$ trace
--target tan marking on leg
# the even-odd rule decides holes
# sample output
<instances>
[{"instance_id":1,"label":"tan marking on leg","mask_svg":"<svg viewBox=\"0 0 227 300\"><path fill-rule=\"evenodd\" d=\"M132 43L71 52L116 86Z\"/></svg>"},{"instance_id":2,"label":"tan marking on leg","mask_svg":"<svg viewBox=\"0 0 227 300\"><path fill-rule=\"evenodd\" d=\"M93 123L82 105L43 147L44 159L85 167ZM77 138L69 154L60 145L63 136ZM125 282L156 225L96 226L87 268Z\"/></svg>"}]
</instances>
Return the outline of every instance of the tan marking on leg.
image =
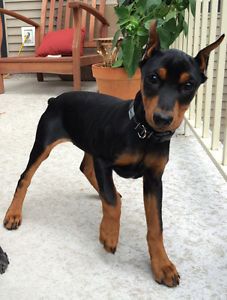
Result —
<instances>
[{"instance_id":1,"label":"tan marking on leg","mask_svg":"<svg viewBox=\"0 0 227 300\"><path fill-rule=\"evenodd\" d=\"M116 250L119 236L120 225L121 205L121 199L119 194L117 192L116 197L116 202L115 206L113 206L109 205L106 201L102 199L103 218L100 227L100 241L104 246L105 250L114 254Z\"/></svg>"},{"instance_id":2,"label":"tan marking on leg","mask_svg":"<svg viewBox=\"0 0 227 300\"><path fill-rule=\"evenodd\" d=\"M7 229L17 229L20 225L22 221L22 210L23 202L27 192L27 190L31 182L33 176L36 171L40 165L49 155L52 149L57 145L64 142L69 141L68 139L60 139L55 142L47 146L44 152L40 155L35 163L29 168L24 177L20 182L15 192L13 199L9 208L8 209L4 219L4 224Z\"/></svg>"},{"instance_id":3,"label":"tan marking on leg","mask_svg":"<svg viewBox=\"0 0 227 300\"><path fill-rule=\"evenodd\" d=\"M147 154L144 159L144 163L146 167L152 169L152 171L156 177L160 177L164 171L166 165L168 161L168 157L166 156L160 156L152 154Z\"/></svg>"},{"instance_id":4,"label":"tan marking on leg","mask_svg":"<svg viewBox=\"0 0 227 300\"><path fill-rule=\"evenodd\" d=\"M80 169L86 177L90 183L99 194L99 189L95 173L94 166L93 157L89 154L85 152L83 160L81 164Z\"/></svg>"},{"instance_id":5,"label":"tan marking on leg","mask_svg":"<svg viewBox=\"0 0 227 300\"><path fill-rule=\"evenodd\" d=\"M148 230L147 237L148 246L151 260L151 267L156 281L164 284L170 287L175 286L179 284L179 276L177 271L175 267L169 259L166 253L165 248L163 242L163 236L161 230L158 208L157 207L157 201L155 198L155 196L147 195L144 199L145 210Z\"/></svg>"}]
</instances>

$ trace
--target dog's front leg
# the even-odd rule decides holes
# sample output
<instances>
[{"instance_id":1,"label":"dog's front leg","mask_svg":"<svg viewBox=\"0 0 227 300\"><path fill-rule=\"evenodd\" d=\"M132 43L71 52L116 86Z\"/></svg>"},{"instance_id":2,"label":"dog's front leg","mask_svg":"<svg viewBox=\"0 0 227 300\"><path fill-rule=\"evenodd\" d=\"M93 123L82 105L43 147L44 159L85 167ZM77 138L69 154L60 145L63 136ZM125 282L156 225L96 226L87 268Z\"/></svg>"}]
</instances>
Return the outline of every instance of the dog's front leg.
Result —
<instances>
[{"instance_id":1,"label":"dog's front leg","mask_svg":"<svg viewBox=\"0 0 227 300\"><path fill-rule=\"evenodd\" d=\"M166 253L163 242L162 215L162 182L161 178L157 178L153 175L151 170L148 170L144 175L143 181L144 187L144 202L147 224L148 229L147 236L148 247L150 255L151 261L151 265L152 269L155 279L158 283L162 283L170 287L175 286L179 284L179 276L177 271L174 265L169 259Z\"/></svg>"},{"instance_id":2,"label":"dog's front leg","mask_svg":"<svg viewBox=\"0 0 227 300\"><path fill-rule=\"evenodd\" d=\"M102 202L103 216L100 227L100 242L103 244L106 251L110 252L114 254L116 250L119 236L120 223L121 207L121 198L119 193L117 192L113 182L112 173L112 167L108 165L101 159L94 159L94 164L96 176L99 188L100 195Z\"/></svg>"}]
</instances>

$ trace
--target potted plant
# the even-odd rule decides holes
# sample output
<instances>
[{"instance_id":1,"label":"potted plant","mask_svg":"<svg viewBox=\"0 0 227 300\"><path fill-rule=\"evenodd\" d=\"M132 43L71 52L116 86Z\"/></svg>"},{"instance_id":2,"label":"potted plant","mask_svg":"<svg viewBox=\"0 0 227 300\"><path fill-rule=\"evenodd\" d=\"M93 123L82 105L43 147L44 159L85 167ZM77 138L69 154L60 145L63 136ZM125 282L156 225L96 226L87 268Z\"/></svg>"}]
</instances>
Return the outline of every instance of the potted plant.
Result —
<instances>
[{"instance_id":1,"label":"potted plant","mask_svg":"<svg viewBox=\"0 0 227 300\"><path fill-rule=\"evenodd\" d=\"M119 97L123 99L128 99L133 98L140 87L140 71L138 67L144 53L146 44L148 40L149 29L152 20L157 20L157 28L162 49L168 49L182 31L187 35L188 30L188 26L185 20L185 9L191 9L192 13L195 14L195 0L136 0L132 1L126 0L119 0L118 5L114 8L118 19L117 23L119 27L114 36L113 40L109 39L103 41L99 40L99 51L104 57L104 63L93 65L92 68L93 75L96 79L99 92Z\"/></svg>"}]
</instances>

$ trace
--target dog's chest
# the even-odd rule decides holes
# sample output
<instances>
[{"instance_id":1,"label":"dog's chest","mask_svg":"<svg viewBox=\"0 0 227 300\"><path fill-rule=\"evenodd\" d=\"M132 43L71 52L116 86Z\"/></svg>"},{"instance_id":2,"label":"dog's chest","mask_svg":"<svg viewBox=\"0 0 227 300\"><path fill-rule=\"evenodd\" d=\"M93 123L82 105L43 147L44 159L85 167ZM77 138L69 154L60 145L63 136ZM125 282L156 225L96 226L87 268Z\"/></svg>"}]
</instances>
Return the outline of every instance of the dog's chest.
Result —
<instances>
[{"instance_id":1,"label":"dog's chest","mask_svg":"<svg viewBox=\"0 0 227 300\"><path fill-rule=\"evenodd\" d=\"M123 177L128 178L138 178L143 176L146 169L150 169L151 170L155 173L162 173L167 162L167 158L156 154L152 154L130 153L125 153L121 155L115 160L113 169L115 170L117 174Z\"/></svg>"}]
</instances>

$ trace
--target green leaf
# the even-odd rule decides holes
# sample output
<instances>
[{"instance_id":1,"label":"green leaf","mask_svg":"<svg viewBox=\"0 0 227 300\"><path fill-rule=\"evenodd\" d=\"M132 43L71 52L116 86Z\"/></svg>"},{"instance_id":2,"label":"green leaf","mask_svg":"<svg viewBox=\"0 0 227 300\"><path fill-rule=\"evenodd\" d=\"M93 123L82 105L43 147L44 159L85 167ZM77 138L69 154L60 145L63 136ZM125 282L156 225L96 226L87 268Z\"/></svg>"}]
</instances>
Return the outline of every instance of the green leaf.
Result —
<instances>
[{"instance_id":1,"label":"green leaf","mask_svg":"<svg viewBox=\"0 0 227 300\"><path fill-rule=\"evenodd\" d=\"M186 9L187 7L188 9L189 4L189 0L179 0L175 1L176 3L175 2L176 8L178 11L182 11Z\"/></svg>"},{"instance_id":2,"label":"green leaf","mask_svg":"<svg viewBox=\"0 0 227 300\"><path fill-rule=\"evenodd\" d=\"M158 31L161 47L163 49L168 49L171 41L171 39L169 31L165 30L165 28L160 27L159 29L158 27Z\"/></svg>"},{"instance_id":3,"label":"green leaf","mask_svg":"<svg viewBox=\"0 0 227 300\"><path fill-rule=\"evenodd\" d=\"M179 34L179 29L175 18L173 18L165 22L160 26L158 26L157 30L158 30L161 47L161 48L166 49L170 48L169 47L173 42Z\"/></svg>"},{"instance_id":4,"label":"green leaf","mask_svg":"<svg viewBox=\"0 0 227 300\"><path fill-rule=\"evenodd\" d=\"M174 10L169 11L168 13L165 17L165 21L167 21L173 18L176 18L176 11Z\"/></svg>"},{"instance_id":5,"label":"green leaf","mask_svg":"<svg viewBox=\"0 0 227 300\"><path fill-rule=\"evenodd\" d=\"M119 6L122 6L126 0L119 0L118 3L119 1Z\"/></svg>"},{"instance_id":6,"label":"green leaf","mask_svg":"<svg viewBox=\"0 0 227 300\"><path fill-rule=\"evenodd\" d=\"M151 23L152 19L148 19L150 20L147 20L144 24L145 29L149 30L150 28Z\"/></svg>"},{"instance_id":7,"label":"green leaf","mask_svg":"<svg viewBox=\"0 0 227 300\"><path fill-rule=\"evenodd\" d=\"M127 7L123 6L119 6L121 7L117 7L113 8L115 9L115 12L119 19L119 21L124 20L129 18L130 14L130 13Z\"/></svg>"},{"instance_id":8,"label":"green leaf","mask_svg":"<svg viewBox=\"0 0 227 300\"><path fill-rule=\"evenodd\" d=\"M161 5L162 1L160 0L149 0L145 1L146 4L145 5L146 9L149 9L154 7L154 6L158 7L157 6Z\"/></svg>"},{"instance_id":9,"label":"green leaf","mask_svg":"<svg viewBox=\"0 0 227 300\"><path fill-rule=\"evenodd\" d=\"M195 17L196 4L196 0L189 0L190 8L193 15Z\"/></svg>"},{"instance_id":10,"label":"green leaf","mask_svg":"<svg viewBox=\"0 0 227 300\"><path fill-rule=\"evenodd\" d=\"M135 5L137 13L143 16L146 14L146 2L148 1L144 0L138 0L137 4L136 2Z\"/></svg>"},{"instance_id":11,"label":"green leaf","mask_svg":"<svg viewBox=\"0 0 227 300\"><path fill-rule=\"evenodd\" d=\"M121 33L121 32L120 28L119 30L117 30L114 36L112 44L112 48L116 47L116 45L118 41L119 37Z\"/></svg>"},{"instance_id":12,"label":"green leaf","mask_svg":"<svg viewBox=\"0 0 227 300\"><path fill-rule=\"evenodd\" d=\"M126 19L119 19L118 23L120 27L124 26L125 24L129 23L129 22L128 18L124 18Z\"/></svg>"},{"instance_id":13,"label":"green leaf","mask_svg":"<svg viewBox=\"0 0 227 300\"><path fill-rule=\"evenodd\" d=\"M186 37L188 34L188 25L184 20L183 25L183 30Z\"/></svg>"},{"instance_id":14,"label":"green leaf","mask_svg":"<svg viewBox=\"0 0 227 300\"><path fill-rule=\"evenodd\" d=\"M123 59L121 58L122 59L117 59L112 66L114 68L118 68L123 66Z\"/></svg>"},{"instance_id":15,"label":"green leaf","mask_svg":"<svg viewBox=\"0 0 227 300\"><path fill-rule=\"evenodd\" d=\"M141 26L137 29L137 35L141 37L143 36L147 36L148 38L148 30L145 28Z\"/></svg>"},{"instance_id":16,"label":"green leaf","mask_svg":"<svg viewBox=\"0 0 227 300\"><path fill-rule=\"evenodd\" d=\"M171 32L175 32L176 30L176 20L177 19L173 18L164 23L164 25L165 29Z\"/></svg>"},{"instance_id":17,"label":"green leaf","mask_svg":"<svg viewBox=\"0 0 227 300\"><path fill-rule=\"evenodd\" d=\"M122 48L120 48L118 53L117 55L117 59L116 57L115 61L112 66L113 67L117 68L118 67L122 67L123 65L123 53Z\"/></svg>"},{"instance_id":18,"label":"green leaf","mask_svg":"<svg viewBox=\"0 0 227 300\"><path fill-rule=\"evenodd\" d=\"M169 11L169 7L164 3L161 4L161 5L156 8L155 13L155 18L163 18L167 15Z\"/></svg>"},{"instance_id":19,"label":"green leaf","mask_svg":"<svg viewBox=\"0 0 227 300\"><path fill-rule=\"evenodd\" d=\"M138 67L139 61L141 57L142 48L138 41L134 40L132 37L128 37L123 40L122 45L124 67L130 78L131 77L132 77Z\"/></svg>"}]
</instances>

